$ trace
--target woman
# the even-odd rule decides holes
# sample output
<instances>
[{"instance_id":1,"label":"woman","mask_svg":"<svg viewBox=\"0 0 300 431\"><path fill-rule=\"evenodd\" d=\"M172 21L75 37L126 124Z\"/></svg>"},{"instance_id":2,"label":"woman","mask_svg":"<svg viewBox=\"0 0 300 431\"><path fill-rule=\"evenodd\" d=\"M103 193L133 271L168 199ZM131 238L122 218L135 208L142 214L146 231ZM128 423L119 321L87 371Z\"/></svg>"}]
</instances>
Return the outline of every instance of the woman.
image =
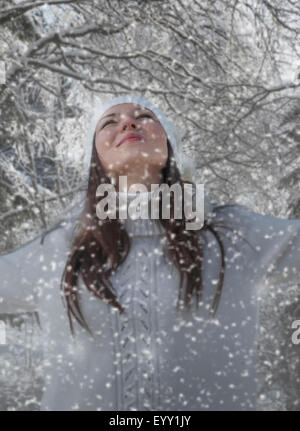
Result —
<instances>
[{"instance_id":1,"label":"woman","mask_svg":"<svg viewBox=\"0 0 300 431\"><path fill-rule=\"evenodd\" d=\"M198 231L185 229L185 219L172 221L174 202L171 196L171 219L112 219L100 220L95 209L100 200L96 190L100 184L111 183L116 187L118 198L124 197L130 186L139 182L148 190L141 195L145 204L152 199L151 184L183 184L177 165L180 141L173 126L157 108L144 98L128 94L112 100L96 113L96 123L92 122L93 142L87 192L81 207L68 211L60 225L44 236L41 244L39 238L20 250L0 259L6 277L0 291L5 299L22 299L36 304L41 321L44 357L44 390L40 410L254 410L256 406L256 338L258 322L258 288L277 290L298 282L300 267L300 221L264 216L248 211L240 206L213 207L206 201L204 226ZM127 176L127 188L120 187L120 175ZM136 198L136 193L128 194L128 205ZM136 138L128 139L131 132ZM61 282L61 296L58 291Z\"/></svg>"}]
</instances>

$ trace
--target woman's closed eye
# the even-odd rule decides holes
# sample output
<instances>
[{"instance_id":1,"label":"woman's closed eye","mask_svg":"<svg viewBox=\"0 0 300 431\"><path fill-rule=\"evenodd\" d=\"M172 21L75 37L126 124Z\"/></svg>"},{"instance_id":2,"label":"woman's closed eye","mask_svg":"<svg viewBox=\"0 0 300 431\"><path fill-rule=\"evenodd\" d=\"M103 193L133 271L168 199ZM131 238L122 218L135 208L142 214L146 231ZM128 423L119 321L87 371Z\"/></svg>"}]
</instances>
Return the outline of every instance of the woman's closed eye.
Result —
<instances>
[{"instance_id":1,"label":"woman's closed eye","mask_svg":"<svg viewBox=\"0 0 300 431\"><path fill-rule=\"evenodd\" d=\"M116 123L116 121L112 120L110 120L106 122L100 129L101 130L107 126L108 124L112 123ZM153 120L152 116L148 114L143 114L139 116L138 115L137 119L139 118L146 117L151 118Z\"/></svg>"}]
</instances>

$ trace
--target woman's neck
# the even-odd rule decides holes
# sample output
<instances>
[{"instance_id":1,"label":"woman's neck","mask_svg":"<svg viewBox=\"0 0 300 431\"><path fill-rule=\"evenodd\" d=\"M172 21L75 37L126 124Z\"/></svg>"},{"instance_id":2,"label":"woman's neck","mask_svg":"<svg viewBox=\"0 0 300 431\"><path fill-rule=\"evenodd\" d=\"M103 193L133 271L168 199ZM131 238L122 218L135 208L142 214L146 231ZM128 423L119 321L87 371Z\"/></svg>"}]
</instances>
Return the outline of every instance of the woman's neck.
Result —
<instances>
[{"instance_id":1,"label":"woman's neck","mask_svg":"<svg viewBox=\"0 0 300 431\"><path fill-rule=\"evenodd\" d=\"M129 172L114 179L114 184L116 184L116 191L124 193L135 193L137 190L141 192L140 184L144 186L144 192L151 192L151 185L157 184L161 184L162 176L160 172L155 171L149 172L151 171L144 171L143 175L139 171L135 172ZM140 187L136 188L137 184Z\"/></svg>"}]
</instances>

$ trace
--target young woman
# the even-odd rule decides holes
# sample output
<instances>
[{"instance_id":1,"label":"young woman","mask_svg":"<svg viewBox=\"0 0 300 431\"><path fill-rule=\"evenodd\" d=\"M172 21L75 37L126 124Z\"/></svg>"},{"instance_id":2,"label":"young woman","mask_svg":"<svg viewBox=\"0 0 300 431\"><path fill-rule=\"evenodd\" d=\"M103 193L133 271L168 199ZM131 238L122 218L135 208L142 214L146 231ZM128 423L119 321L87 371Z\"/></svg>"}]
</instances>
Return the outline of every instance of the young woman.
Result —
<instances>
[{"instance_id":1,"label":"young woman","mask_svg":"<svg viewBox=\"0 0 300 431\"><path fill-rule=\"evenodd\" d=\"M112 100L96 113L96 122L92 122L92 149L87 191L80 207L68 210L57 227L21 249L0 259L1 274L4 280L1 286L1 295L6 300L17 299L36 304L41 323L44 357L44 389L40 410L254 410L256 406L256 337L258 326L258 288L276 292L298 282L300 270L300 220L288 220L256 214L240 206L213 207L206 198L203 226L198 230L186 230L185 219L174 219L174 200L171 195L171 218L161 218L162 200L159 219L152 219L148 205L148 218L120 218L100 220L97 214L97 205L104 197L97 194L97 187L102 184L115 185L117 199L127 197L128 206L137 198L136 193L125 194L133 184L143 184L147 191L141 194L144 204L153 199L152 184L183 184L177 164L180 140L175 128L157 107L141 96L127 95ZM121 185L120 176L127 177L127 188Z\"/></svg>"}]
</instances>

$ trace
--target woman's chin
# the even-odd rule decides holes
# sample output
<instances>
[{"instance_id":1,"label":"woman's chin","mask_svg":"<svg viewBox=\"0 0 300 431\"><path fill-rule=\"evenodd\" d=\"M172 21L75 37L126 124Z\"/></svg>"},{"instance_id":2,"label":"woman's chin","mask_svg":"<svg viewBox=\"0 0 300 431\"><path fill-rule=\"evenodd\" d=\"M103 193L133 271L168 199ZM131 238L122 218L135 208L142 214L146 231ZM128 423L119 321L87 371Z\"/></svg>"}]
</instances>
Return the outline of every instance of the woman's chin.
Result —
<instances>
[{"instance_id":1,"label":"woman's chin","mask_svg":"<svg viewBox=\"0 0 300 431\"><path fill-rule=\"evenodd\" d=\"M140 150L135 150L137 151L131 151L125 154L122 154L122 159L120 156L119 161L120 162L119 167L120 169L125 168L130 168L135 166L139 166L140 167L143 165L148 165L150 160L152 164L152 159L150 154Z\"/></svg>"}]
</instances>

